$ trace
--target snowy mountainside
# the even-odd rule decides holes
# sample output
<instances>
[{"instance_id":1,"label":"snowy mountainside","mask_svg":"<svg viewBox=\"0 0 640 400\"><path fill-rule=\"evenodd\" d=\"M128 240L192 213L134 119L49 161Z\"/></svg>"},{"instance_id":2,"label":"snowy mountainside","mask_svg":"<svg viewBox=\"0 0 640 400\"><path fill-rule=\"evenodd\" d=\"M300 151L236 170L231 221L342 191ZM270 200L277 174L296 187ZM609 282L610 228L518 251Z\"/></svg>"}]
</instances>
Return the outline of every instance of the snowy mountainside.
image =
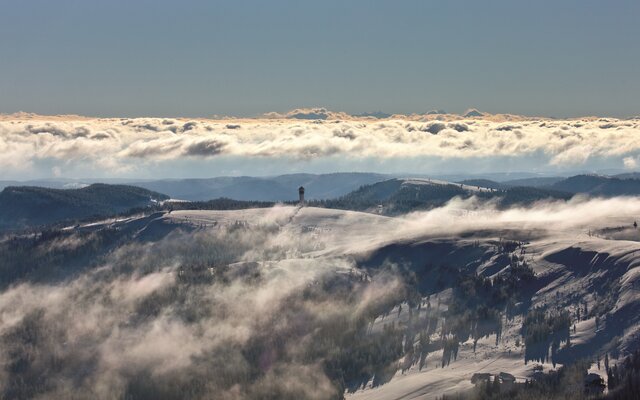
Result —
<instances>
[{"instance_id":1,"label":"snowy mountainside","mask_svg":"<svg viewBox=\"0 0 640 400\"><path fill-rule=\"evenodd\" d=\"M404 302L372 322L371 330L391 324L411 329L436 315L442 318L431 333L431 340L441 340L451 295L450 285L455 285L455 279L447 279L451 268L491 279L507 274L515 258L520 265L526 264L536 277L517 289L526 294L514 316L502 315L499 331L460 341L455 360L443 364L443 348L435 344L425 355L421 368L419 358L398 359L398 370L382 385L374 375L347 391L347 398L415 398L428 393L453 393L471 387L470 378L474 373L508 371L522 381L533 377L533 362L550 369L585 358L594 360L604 354L620 357L635 350L640 342L640 250L636 241L616 240L593 236L587 225L631 221L630 216L601 217L597 212L590 221L566 221L558 227L514 219L502 221L499 226L489 221L491 212L481 217L474 213L458 214L452 206L445 214L452 225L469 225L443 232L435 220L418 230L413 218L391 218L368 214L308 208L289 209L288 230L313 233L316 247L305 256L340 256L352 258L361 268L370 271L389 264L400 265L413 274L421 305L431 303L431 312ZM567 339L555 344L552 338L524 347L523 318L527 312L538 308L547 312L567 309L571 319ZM222 211L207 218L219 221L228 220L230 215ZM345 236L349 238L349 246L343 246ZM340 240L334 237L334 232L341 232ZM440 304L435 308L434 295ZM170 218L184 218L179 214ZM634 233L640 239L640 230Z\"/></svg>"},{"instance_id":2,"label":"snowy mountainside","mask_svg":"<svg viewBox=\"0 0 640 400\"><path fill-rule=\"evenodd\" d=\"M429 398L471 390L474 374L509 372L519 382L535 377L534 365L548 371L586 359L592 361L591 371L607 376L595 363L606 356L613 365L638 347L640 328L640 255L637 251L640 232L631 225L640 206L634 197L547 203L529 207L502 209L472 200L456 200L434 210L391 217L354 211L292 206L237 210L180 210L106 220L33 235L9 237L0 241L2 277L0 337L12 350L5 353L4 366L21 365L35 377L47 368L47 386L11 379L14 370L5 367L4 394L58 396L68 389L65 382L78 381L78 393L92 393L107 386L109 395L143 398L181 398L188 387L204 397L211 390L231 398L328 398L379 399ZM82 378L77 376L79 362L92 366ZM24 339L22 332L34 332L35 339ZM164 344L160 353L146 346ZM114 353L127 362L113 364ZM85 358L91 348L104 350ZM624 241L611 232L624 232ZM28 303L21 293L31 293Z\"/></svg>"}]
</instances>

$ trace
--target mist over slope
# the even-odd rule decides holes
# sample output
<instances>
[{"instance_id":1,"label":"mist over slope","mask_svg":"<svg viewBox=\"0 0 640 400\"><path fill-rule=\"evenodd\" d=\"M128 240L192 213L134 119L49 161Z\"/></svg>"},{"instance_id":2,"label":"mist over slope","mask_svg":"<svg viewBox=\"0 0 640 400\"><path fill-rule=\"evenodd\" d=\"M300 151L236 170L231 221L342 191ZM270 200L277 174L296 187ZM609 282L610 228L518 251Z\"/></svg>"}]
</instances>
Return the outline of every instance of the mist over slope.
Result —
<instances>
[{"instance_id":1,"label":"mist over slope","mask_svg":"<svg viewBox=\"0 0 640 400\"><path fill-rule=\"evenodd\" d=\"M0 196L0 201L4 201L4 223L0 225L0 229L17 229L64 221L82 220L88 217L103 217L135 208L153 207L157 210L182 209L232 209L268 206L280 201L295 202L298 196L297 187L306 187L306 199L315 206L373 212L388 215L395 215L442 206L455 197L466 198L475 197L494 202L502 208L517 205L528 205L547 199L567 200L575 195L602 197L640 194L639 180L629 177L622 178L591 175L579 175L567 178L537 178L500 182L483 179L468 179L456 183L432 178L419 177L389 178L389 176L370 173L337 173L332 174L296 174L271 177L223 177L207 179L186 179L133 182L149 190L132 186L97 184L89 186L81 181L67 180L43 181L44 185L64 187L68 190L27 187L9 187ZM159 202L168 199L159 190L176 200L164 205ZM121 198L126 191L137 197ZM55 207L50 213L46 207ZM18 200L21 195L25 201Z\"/></svg>"},{"instance_id":2,"label":"mist over slope","mask_svg":"<svg viewBox=\"0 0 640 400\"><path fill-rule=\"evenodd\" d=\"M607 353L613 362L638 347L640 300L635 291L639 283L638 231L631 226L635 215L640 215L640 203L634 198L542 202L531 206L500 209L477 198L453 201L431 210L392 218L359 212L291 206L230 211L182 210L92 224L36 235L8 237L0 241L0 261L3 290L0 295L0 387L5 398L244 398L397 398L411 393L432 396L468 389L472 373L509 371L521 379L532 376L531 359L547 367ZM625 240L614 239L607 228L628 227Z\"/></svg>"}]
</instances>

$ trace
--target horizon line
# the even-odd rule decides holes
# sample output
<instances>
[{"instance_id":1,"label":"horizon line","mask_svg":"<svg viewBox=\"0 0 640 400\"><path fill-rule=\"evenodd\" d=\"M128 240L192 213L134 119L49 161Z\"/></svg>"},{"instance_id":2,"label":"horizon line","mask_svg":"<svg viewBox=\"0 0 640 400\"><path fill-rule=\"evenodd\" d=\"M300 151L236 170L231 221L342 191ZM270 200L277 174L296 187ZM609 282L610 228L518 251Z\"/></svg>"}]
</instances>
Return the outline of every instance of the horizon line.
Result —
<instances>
[{"instance_id":1,"label":"horizon line","mask_svg":"<svg viewBox=\"0 0 640 400\"><path fill-rule=\"evenodd\" d=\"M604 119L631 120L640 119L640 114L625 116L597 115L591 114L570 117L566 116L550 116L504 113L494 113L480 111L476 108L470 108L461 113L453 113L442 110L429 110L422 113L387 113L381 110L357 113L352 113L332 110L325 107L302 107L283 112L271 111L251 116L227 115L212 114L207 116L169 115L140 115L132 116L114 115L110 116L69 113L53 114L44 114L28 111L0 112L0 119L65 119L69 120L78 119L183 119L216 120L220 121L229 120L295 120L299 121L310 120L364 120L369 121L403 119L413 119L417 118L439 120L465 119L478 120L502 120L506 121L527 120L581 120Z\"/></svg>"}]
</instances>

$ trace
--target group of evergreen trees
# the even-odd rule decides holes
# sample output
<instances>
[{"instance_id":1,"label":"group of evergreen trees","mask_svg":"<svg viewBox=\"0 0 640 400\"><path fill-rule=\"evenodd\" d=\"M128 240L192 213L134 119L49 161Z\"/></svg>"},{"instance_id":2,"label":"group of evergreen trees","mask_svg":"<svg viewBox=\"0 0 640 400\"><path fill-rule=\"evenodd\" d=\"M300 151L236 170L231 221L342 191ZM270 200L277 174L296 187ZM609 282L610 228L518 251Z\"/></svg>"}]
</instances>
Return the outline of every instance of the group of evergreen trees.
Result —
<instances>
[{"instance_id":1,"label":"group of evergreen trees","mask_svg":"<svg viewBox=\"0 0 640 400\"><path fill-rule=\"evenodd\" d=\"M637 400L640 392L640 349L629 355L620 363L607 368L607 393L594 392L585 385L585 379L590 362L582 360L568 366L564 366L555 371L537 375L535 380L528 380L524 383L517 384L507 389L502 388L496 377L492 380L478 384L472 391L453 395L444 395L439 399L446 400L505 400L509 399L522 400L584 400L588 399L617 400Z\"/></svg>"},{"instance_id":2,"label":"group of evergreen trees","mask_svg":"<svg viewBox=\"0 0 640 400\"><path fill-rule=\"evenodd\" d=\"M627 356L621 363L609 366L608 355L605 362L607 371L609 394L608 392L607 399L618 400L630 400L637 399L640 394L640 350L636 350L635 352Z\"/></svg>"},{"instance_id":3,"label":"group of evergreen trees","mask_svg":"<svg viewBox=\"0 0 640 400\"><path fill-rule=\"evenodd\" d=\"M551 361L555 364L555 355L561 344L565 343L570 346L570 338L571 318L570 314L567 310L549 311L536 307L528 312L524 318L522 326L522 333L525 343L525 362L532 360L546 362L549 351L549 347L551 347Z\"/></svg>"}]
</instances>

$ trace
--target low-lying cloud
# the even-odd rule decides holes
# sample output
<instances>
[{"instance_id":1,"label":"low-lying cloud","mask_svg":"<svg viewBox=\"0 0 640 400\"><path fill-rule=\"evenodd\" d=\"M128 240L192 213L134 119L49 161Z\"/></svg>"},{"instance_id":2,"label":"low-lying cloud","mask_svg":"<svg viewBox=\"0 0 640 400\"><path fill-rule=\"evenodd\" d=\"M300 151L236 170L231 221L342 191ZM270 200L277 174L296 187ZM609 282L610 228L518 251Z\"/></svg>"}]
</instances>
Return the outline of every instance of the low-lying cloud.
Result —
<instances>
[{"instance_id":1,"label":"low-lying cloud","mask_svg":"<svg viewBox=\"0 0 640 400\"><path fill-rule=\"evenodd\" d=\"M571 120L520 121L516 124L478 119L463 119L455 121L421 121L406 119L343 119L331 120L307 113L310 119L202 120L174 120L147 118L133 119L0 119L0 167L6 170L19 171L41 162L63 165L76 162L88 163L99 168L109 167L115 174L146 163L195 159L213 159L220 156L229 156L254 159L285 158L303 161L320 160L336 156L352 159L397 160L425 157L441 160L488 160L500 157L540 157L543 165L569 168L583 166L593 159L616 159L620 168L633 168L640 148L640 120L589 119Z\"/></svg>"},{"instance_id":2,"label":"low-lying cloud","mask_svg":"<svg viewBox=\"0 0 640 400\"><path fill-rule=\"evenodd\" d=\"M254 398L313 399L334 398L341 393L323 368L324 346L334 346L319 340L325 330L333 327L360 329L378 303L386 301L397 302L403 294L400 280L382 274L365 281L355 274L353 263L341 258L300 258L301 243L277 225L289 211L275 208L272 213L266 210L260 226L249 230L239 226L188 233L178 231L155 243L132 243L120 245L94 268L63 284L16 283L0 293L0 393L7 398L201 398L246 399ZM76 245L79 239L72 236L63 243L57 239L47 245L50 251Z\"/></svg>"}]
</instances>

